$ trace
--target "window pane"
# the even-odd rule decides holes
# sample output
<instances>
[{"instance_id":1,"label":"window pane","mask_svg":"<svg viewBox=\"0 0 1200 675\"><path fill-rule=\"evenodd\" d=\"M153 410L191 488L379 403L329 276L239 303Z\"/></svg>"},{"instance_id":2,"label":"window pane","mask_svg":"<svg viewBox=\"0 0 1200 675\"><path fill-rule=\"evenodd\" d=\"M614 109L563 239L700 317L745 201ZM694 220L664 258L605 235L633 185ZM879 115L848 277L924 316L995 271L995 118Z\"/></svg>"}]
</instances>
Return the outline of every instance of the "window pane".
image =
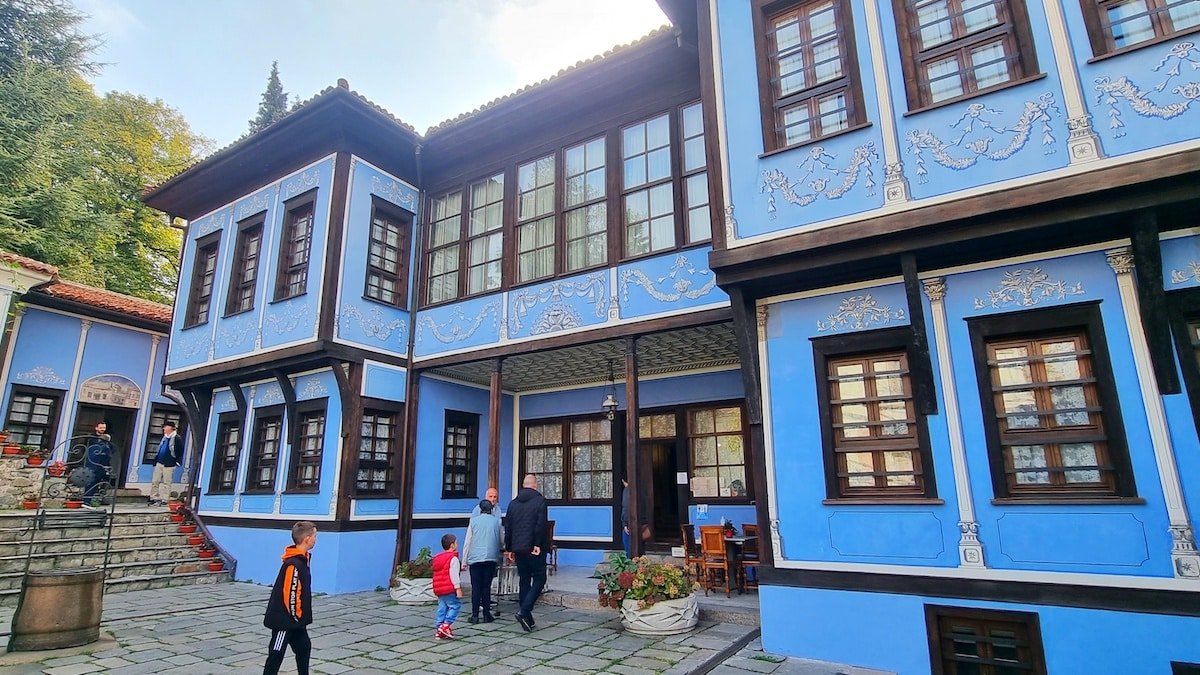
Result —
<instances>
[{"instance_id":1,"label":"window pane","mask_svg":"<svg viewBox=\"0 0 1200 675\"><path fill-rule=\"evenodd\" d=\"M930 2L916 5L916 12L922 50L938 45L953 39L953 25L951 20L948 0L934 0Z\"/></svg>"},{"instance_id":2,"label":"window pane","mask_svg":"<svg viewBox=\"0 0 1200 675\"><path fill-rule=\"evenodd\" d=\"M1010 80L1008 65L1003 42L994 42L971 50L970 54L976 81L976 89L983 89Z\"/></svg>"},{"instance_id":3,"label":"window pane","mask_svg":"<svg viewBox=\"0 0 1200 675\"><path fill-rule=\"evenodd\" d=\"M1200 25L1200 0L1183 0L1171 4L1168 9L1168 15L1175 33Z\"/></svg>"},{"instance_id":4,"label":"window pane","mask_svg":"<svg viewBox=\"0 0 1200 675\"><path fill-rule=\"evenodd\" d=\"M1119 48L1136 44L1155 38L1155 33L1145 0L1131 0L1107 6L1106 13L1115 46Z\"/></svg>"},{"instance_id":5,"label":"window pane","mask_svg":"<svg viewBox=\"0 0 1200 675\"><path fill-rule=\"evenodd\" d=\"M1029 471L1029 469L1038 469L1047 467L1046 452L1045 448L1041 446L1012 446L1011 451L1013 459L1013 466L1016 471L1016 480L1018 484L1049 484L1051 475L1046 471Z\"/></svg>"},{"instance_id":6,"label":"window pane","mask_svg":"<svg viewBox=\"0 0 1200 675\"><path fill-rule=\"evenodd\" d=\"M956 97L964 93L959 64L956 56L929 63L926 67L926 77L929 83L931 101L936 102Z\"/></svg>"}]
</instances>

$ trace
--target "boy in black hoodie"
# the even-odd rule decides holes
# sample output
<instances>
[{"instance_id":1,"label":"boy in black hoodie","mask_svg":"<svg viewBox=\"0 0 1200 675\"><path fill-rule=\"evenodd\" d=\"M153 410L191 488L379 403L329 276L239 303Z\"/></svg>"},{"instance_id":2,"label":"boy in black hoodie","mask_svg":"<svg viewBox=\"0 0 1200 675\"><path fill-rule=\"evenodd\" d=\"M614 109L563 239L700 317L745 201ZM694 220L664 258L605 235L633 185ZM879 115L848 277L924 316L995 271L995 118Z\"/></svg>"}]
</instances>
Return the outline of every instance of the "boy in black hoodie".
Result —
<instances>
[{"instance_id":1,"label":"boy in black hoodie","mask_svg":"<svg viewBox=\"0 0 1200 675\"><path fill-rule=\"evenodd\" d=\"M307 521L296 522L292 529L293 546L287 547L283 554L281 568L272 590L264 618L264 625L272 630L264 675L275 675L282 664L287 646L291 645L295 658L299 675L308 675L311 644L306 628L312 621L311 599L310 552L316 543L317 529L314 523Z\"/></svg>"}]
</instances>

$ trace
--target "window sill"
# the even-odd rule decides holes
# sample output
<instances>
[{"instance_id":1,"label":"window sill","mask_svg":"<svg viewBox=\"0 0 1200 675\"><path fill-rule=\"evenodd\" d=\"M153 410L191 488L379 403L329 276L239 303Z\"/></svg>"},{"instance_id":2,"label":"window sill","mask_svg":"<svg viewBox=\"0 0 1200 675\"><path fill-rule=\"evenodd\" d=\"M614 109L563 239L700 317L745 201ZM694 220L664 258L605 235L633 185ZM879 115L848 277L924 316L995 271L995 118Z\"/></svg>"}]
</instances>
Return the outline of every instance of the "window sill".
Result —
<instances>
[{"instance_id":1,"label":"window sill","mask_svg":"<svg viewBox=\"0 0 1200 675\"><path fill-rule=\"evenodd\" d=\"M284 496L293 495L309 495L320 494L320 488L292 488L284 490L281 494Z\"/></svg>"},{"instance_id":2,"label":"window sill","mask_svg":"<svg viewBox=\"0 0 1200 675\"><path fill-rule=\"evenodd\" d=\"M397 304L389 303L373 297L363 294L362 299L373 304L388 308L395 310L407 311L407 306L402 304Z\"/></svg>"},{"instance_id":3,"label":"window sill","mask_svg":"<svg viewBox=\"0 0 1200 675\"><path fill-rule=\"evenodd\" d=\"M264 496L262 495L272 496L276 494L274 488L257 488L253 489L244 489L241 494L244 496Z\"/></svg>"},{"instance_id":4,"label":"window sill","mask_svg":"<svg viewBox=\"0 0 1200 675\"><path fill-rule=\"evenodd\" d=\"M992 505L1009 506L1036 505L1071 505L1075 504L1098 505L1146 505L1146 499L1138 497L1079 497L1075 498L1067 497L1039 496L1038 497L1016 498L1017 497L995 498L991 500Z\"/></svg>"},{"instance_id":5,"label":"window sill","mask_svg":"<svg viewBox=\"0 0 1200 675\"><path fill-rule=\"evenodd\" d=\"M903 113L904 117L919 114L963 102L970 99L1002 91L1036 81L1046 77L1046 73L1039 73L1034 75L997 85L981 90L965 94L943 101L926 105Z\"/></svg>"},{"instance_id":6,"label":"window sill","mask_svg":"<svg viewBox=\"0 0 1200 675\"><path fill-rule=\"evenodd\" d=\"M453 298L432 303L424 304L418 307L418 311L430 310L448 306L453 304L486 297L493 295L498 295L503 293L506 289L502 288L494 289L470 295L457 296Z\"/></svg>"},{"instance_id":7,"label":"window sill","mask_svg":"<svg viewBox=\"0 0 1200 675\"><path fill-rule=\"evenodd\" d=\"M204 493L204 496L234 496L235 492L232 490L221 490L219 491L211 491Z\"/></svg>"},{"instance_id":8,"label":"window sill","mask_svg":"<svg viewBox=\"0 0 1200 675\"><path fill-rule=\"evenodd\" d=\"M761 153L758 158L763 159L818 143L827 141L831 139L870 127L873 124L869 122L863 122L835 132L799 143L778 148Z\"/></svg>"},{"instance_id":9,"label":"window sill","mask_svg":"<svg viewBox=\"0 0 1200 675\"><path fill-rule=\"evenodd\" d=\"M277 297L271 300L268 304L273 305L281 303L298 298L302 297L307 295L307 291L305 292L296 294L284 297Z\"/></svg>"},{"instance_id":10,"label":"window sill","mask_svg":"<svg viewBox=\"0 0 1200 675\"><path fill-rule=\"evenodd\" d=\"M880 497L878 498L841 498L825 499L820 502L824 505L867 505L945 505L945 500L938 498L931 498L915 497L911 498L897 497Z\"/></svg>"},{"instance_id":11,"label":"window sill","mask_svg":"<svg viewBox=\"0 0 1200 675\"><path fill-rule=\"evenodd\" d=\"M371 493L367 494L354 494L351 498L358 501L373 501L398 499L398 495L388 494Z\"/></svg>"},{"instance_id":12,"label":"window sill","mask_svg":"<svg viewBox=\"0 0 1200 675\"><path fill-rule=\"evenodd\" d=\"M1085 62L1090 65L1097 63L1142 49L1159 45L1165 42L1177 40L1184 36L1194 33L1200 32L1200 24L1187 29L1165 36L1158 37L1148 41L1116 49L1094 56Z\"/></svg>"},{"instance_id":13,"label":"window sill","mask_svg":"<svg viewBox=\"0 0 1200 675\"><path fill-rule=\"evenodd\" d=\"M693 496L689 498L688 505L692 506L701 504L731 506L755 506L756 503L754 499L747 497L701 497Z\"/></svg>"},{"instance_id":14,"label":"window sill","mask_svg":"<svg viewBox=\"0 0 1200 675\"><path fill-rule=\"evenodd\" d=\"M182 326L181 331L185 331L196 328L199 328L207 325L209 321L205 320L207 321L196 323L186 323Z\"/></svg>"}]
</instances>

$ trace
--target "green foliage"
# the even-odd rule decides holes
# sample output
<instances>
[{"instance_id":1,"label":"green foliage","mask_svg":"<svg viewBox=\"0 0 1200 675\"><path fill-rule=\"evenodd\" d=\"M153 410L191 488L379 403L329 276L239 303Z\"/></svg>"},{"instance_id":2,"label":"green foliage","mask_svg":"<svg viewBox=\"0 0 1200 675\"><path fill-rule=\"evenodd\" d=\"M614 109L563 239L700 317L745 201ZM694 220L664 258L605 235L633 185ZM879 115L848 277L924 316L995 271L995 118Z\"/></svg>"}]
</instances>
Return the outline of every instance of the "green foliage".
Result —
<instances>
[{"instance_id":1,"label":"green foliage","mask_svg":"<svg viewBox=\"0 0 1200 675\"><path fill-rule=\"evenodd\" d=\"M395 579L411 579L432 578L433 574L432 567L432 552L430 547L426 546L421 548L415 558L409 561L402 562L397 565L393 578L393 584Z\"/></svg>"},{"instance_id":2,"label":"green foliage","mask_svg":"<svg viewBox=\"0 0 1200 675\"><path fill-rule=\"evenodd\" d=\"M277 60L272 65L266 88L262 95L260 103L255 118L249 121L249 133L253 134L265 128L288 114L288 94L283 90L278 71Z\"/></svg>"},{"instance_id":3,"label":"green foliage","mask_svg":"<svg viewBox=\"0 0 1200 675\"><path fill-rule=\"evenodd\" d=\"M95 43L75 30L80 16L59 0L0 0L0 247L58 266L64 278L161 302L172 301L181 236L160 213L143 205L139 198L144 188L161 182L186 167L210 144L190 131L184 118L161 101L116 91L99 97L81 74L89 69L86 59Z\"/></svg>"},{"instance_id":4,"label":"green foliage","mask_svg":"<svg viewBox=\"0 0 1200 675\"><path fill-rule=\"evenodd\" d=\"M601 606L617 608L623 600L637 600L639 607L643 609L660 601L688 597L695 589L695 584L681 567L672 564L655 562L645 557L630 559L622 552L613 552L608 557L608 571L601 574L597 588Z\"/></svg>"}]
</instances>

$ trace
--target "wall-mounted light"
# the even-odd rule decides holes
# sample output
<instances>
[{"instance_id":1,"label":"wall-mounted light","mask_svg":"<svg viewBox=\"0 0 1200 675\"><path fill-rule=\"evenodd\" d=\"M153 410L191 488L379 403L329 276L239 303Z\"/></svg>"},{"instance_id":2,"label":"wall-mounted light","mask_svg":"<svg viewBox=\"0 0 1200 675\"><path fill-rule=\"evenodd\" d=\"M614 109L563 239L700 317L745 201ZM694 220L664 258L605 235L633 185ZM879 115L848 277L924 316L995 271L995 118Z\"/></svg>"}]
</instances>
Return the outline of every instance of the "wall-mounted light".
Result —
<instances>
[{"instance_id":1,"label":"wall-mounted light","mask_svg":"<svg viewBox=\"0 0 1200 675\"><path fill-rule=\"evenodd\" d=\"M610 421L614 419L619 403L615 396L615 382L612 358L608 359L609 372L608 379L608 388L601 407L605 414L606 418Z\"/></svg>"}]
</instances>

